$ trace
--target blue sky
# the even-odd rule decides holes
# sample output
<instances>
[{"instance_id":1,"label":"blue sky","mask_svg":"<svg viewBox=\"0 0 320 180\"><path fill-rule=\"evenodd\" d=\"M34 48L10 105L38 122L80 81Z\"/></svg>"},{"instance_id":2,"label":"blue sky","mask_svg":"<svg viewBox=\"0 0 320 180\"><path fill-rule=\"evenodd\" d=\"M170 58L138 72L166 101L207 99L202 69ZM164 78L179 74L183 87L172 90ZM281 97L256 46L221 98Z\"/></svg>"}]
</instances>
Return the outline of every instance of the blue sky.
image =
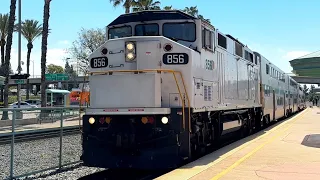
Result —
<instances>
[{"instance_id":1,"label":"blue sky","mask_svg":"<svg viewBox=\"0 0 320 180\"><path fill-rule=\"evenodd\" d=\"M252 49L259 52L287 73L292 70L288 61L292 59L315 51L320 50L319 44L320 38L319 34L320 30L318 7L320 7L320 0L308 0L308 2L301 0L271 0L267 1L245 0L241 1L233 0L216 1L204 0L170 0L161 0L161 6L172 5L174 8L181 9L187 6L197 5L199 11L205 18L209 18L214 26L223 32L231 35L239 39L242 43L246 44ZM125 11L122 7L114 8L108 0L52 0L51 5L50 28L53 32L49 35L48 44L48 64L52 63L60 65L64 65L63 59L70 56L64 52L77 37L78 33L81 28L103 28L115 18ZM27 19L34 19L38 20L42 23L44 0L29 0L22 0L22 20ZM35 75L40 75L40 53L41 37L34 41L34 47L31 59L35 61ZM11 62L15 71L17 67L17 56L18 42L17 34L15 34ZM10 0L1 0L0 13L4 13L9 12ZM26 60L26 41L22 40L22 60ZM29 72L32 76L32 65ZM24 64L23 71L27 70Z\"/></svg>"}]
</instances>

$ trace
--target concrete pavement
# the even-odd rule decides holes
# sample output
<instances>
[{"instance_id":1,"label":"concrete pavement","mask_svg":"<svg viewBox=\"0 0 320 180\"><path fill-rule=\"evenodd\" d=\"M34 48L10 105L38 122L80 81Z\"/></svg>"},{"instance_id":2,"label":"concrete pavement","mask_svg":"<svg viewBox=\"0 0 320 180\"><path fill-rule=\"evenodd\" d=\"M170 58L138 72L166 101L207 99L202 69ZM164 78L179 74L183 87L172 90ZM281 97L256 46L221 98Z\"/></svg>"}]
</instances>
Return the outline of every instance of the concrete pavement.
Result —
<instances>
[{"instance_id":1,"label":"concrete pavement","mask_svg":"<svg viewBox=\"0 0 320 180\"><path fill-rule=\"evenodd\" d=\"M302 112L287 120L268 128L262 132L257 133L218 150L210 154L191 163L157 178L166 180L170 179L211 180L219 179L226 180L253 180L268 179L276 180L281 179L307 180L313 180L320 179L320 108L319 107L309 108Z\"/></svg>"}]
</instances>

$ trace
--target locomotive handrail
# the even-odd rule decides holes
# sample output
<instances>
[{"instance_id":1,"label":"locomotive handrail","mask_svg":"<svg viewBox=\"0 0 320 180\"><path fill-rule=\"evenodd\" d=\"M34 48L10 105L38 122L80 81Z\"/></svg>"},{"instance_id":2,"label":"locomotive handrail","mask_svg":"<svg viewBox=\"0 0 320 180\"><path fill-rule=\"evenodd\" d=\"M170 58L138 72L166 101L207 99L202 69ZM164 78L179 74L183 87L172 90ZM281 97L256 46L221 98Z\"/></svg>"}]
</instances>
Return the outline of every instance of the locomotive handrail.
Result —
<instances>
[{"instance_id":1,"label":"locomotive handrail","mask_svg":"<svg viewBox=\"0 0 320 180\"><path fill-rule=\"evenodd\" d=\"M186 97L188 101L188 116L189 128L189 132L191 132L191 119L190 121L191 115L191 109L190 100L186 88L185 84L184 79L181 72L169 69L145 69L143 70L111 70L100 72L90 72L91 75L104 75L108 73L121 72L127 73L134 72L138 73L143 72L163 72L172 73L179 93L179 95L183 105L182 106L183 128L184 127L186 129L184 119L185 121L185 102L180 89L177 78L175 73L177 73L179 74L182 81L182 82Z\"/></svg>"}]
</instances>

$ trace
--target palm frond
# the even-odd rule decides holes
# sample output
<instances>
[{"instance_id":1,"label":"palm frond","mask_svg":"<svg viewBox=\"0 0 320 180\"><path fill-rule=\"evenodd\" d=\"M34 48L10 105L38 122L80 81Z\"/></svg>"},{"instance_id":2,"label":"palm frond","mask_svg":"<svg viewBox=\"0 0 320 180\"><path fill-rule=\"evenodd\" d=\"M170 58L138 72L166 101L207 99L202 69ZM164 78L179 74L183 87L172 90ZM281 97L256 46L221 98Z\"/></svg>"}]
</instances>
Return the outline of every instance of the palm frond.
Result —
<instances>
[{"instance_id":1,"label":"palm frond","mask_svg":"<svg viewBox=\"0 0 320 180\"><path fill-rule=\"evenodd\" d=\"M5 39L7 35L8 28L9 22L9 15L8 13L6 14L0 14L0 39Z\"/></svg>"},{"instance_id":2,"label":"palm frond","mask_svg":"<svg viewBox=\"0 0 320 180\"><path fill-rule=\"evenodd\" d=\"M25 38L28 42L33 42L37 37L41 36L42 32L42 25L38 23L40 22L36 20L30 20L28 19L23 22L22 21L21 28L21 33Z\"/></svg>"}]
</instances>

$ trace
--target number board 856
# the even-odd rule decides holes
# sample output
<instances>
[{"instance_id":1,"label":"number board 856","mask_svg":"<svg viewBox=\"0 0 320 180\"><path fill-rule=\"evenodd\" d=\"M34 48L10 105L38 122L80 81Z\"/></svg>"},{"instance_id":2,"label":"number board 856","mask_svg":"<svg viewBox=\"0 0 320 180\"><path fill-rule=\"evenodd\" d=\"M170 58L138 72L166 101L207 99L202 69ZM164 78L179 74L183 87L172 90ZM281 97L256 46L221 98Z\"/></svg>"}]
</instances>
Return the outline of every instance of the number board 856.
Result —
<instances>
[{"instance_id":1,"label":"number board 856","mask_svg":"<svg viewBox=\"0 0 320 180\"><path fill-rule=\"evenodd\" d=\"M108 58L106 57L94 57L96 58L92 58L90 64L91 68L100 68L107 67L108 65Z\"/></svg>"},{"instance_id":2,"label":"number board 856","mask_svg":"<svg viewBox=\"0 0 320 180\"><path fill-rule=\"evenodd\" d=\"M173 65L188 64L189 60L188 54L184 53L165 53L163 56L163 64L169 65Z\"/></svg>"}]
</instances>

